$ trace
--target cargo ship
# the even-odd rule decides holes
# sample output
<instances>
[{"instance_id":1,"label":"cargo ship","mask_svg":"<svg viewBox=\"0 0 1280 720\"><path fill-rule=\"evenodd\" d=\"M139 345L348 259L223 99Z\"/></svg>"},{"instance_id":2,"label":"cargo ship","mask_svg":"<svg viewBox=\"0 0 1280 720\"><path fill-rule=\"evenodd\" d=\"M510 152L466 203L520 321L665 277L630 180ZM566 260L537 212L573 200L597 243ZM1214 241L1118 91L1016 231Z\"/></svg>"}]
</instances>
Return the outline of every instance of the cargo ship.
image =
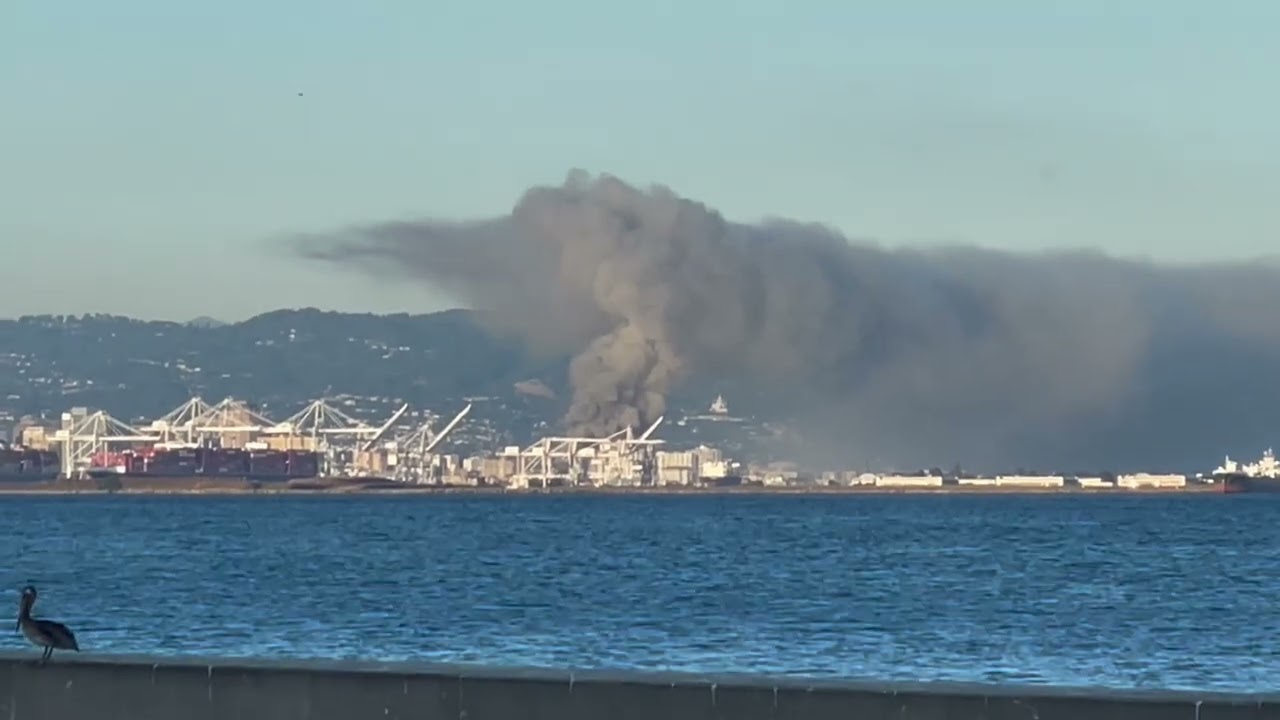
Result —
<instances>
[{"instance_id":1,"label":"cargo ship","mask_svg":"<svg viewBox=\"0 0 1280 720\"><path fill-rule=\"evenodd\" d=\"M87 473L90 477L147 478L159 479L214 478L237 479L266 482L316 478L320 475L321 467L319 454L312 451L295 450L235 449L212 447L158 447L99 453L92 457Z\"/></svg>"},{"instance_id":2,"label":"cargo ship","mask_svg":"<svg viewBox=\"0 0 1280 720\"><path fill-rule=\"evenodd\" d=\"M1267 449L1261 459L1254 463L1242 464L1227 457L1223 464L1213 472L1213 477L1221 484L1222 492L1228 494L1257 493L1280 494L1280 465L1277 461L1272 449Z\"/></svg>"}]
</instances>

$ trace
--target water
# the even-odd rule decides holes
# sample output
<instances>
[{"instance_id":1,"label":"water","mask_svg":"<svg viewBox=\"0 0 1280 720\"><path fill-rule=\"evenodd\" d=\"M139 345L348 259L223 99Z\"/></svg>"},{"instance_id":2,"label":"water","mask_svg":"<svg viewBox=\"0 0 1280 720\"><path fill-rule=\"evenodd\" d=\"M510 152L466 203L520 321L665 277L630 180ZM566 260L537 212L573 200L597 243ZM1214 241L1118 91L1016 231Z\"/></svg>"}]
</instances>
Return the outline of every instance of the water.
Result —
<instances>
[{"instance_id":1,"label":"water","mask_svg":"<svg viewBox=\"0 0 1280 720\"><path fill-rule=\"evenodd\" d=\"M76 630L86 650L113 652L436 660L526 665L759 672L900 679L945 679L1126 687L1273 690L1280 652L1280 532L1276 520L1280 497L997 496L795 497L765 496L633 497L0 497L0 536L15 551L0 560L0 579L13 595L29 580L42 590L36 614L65 621ZM20 635L5 633L5 646L21 647Z\"/></svg>"}]
</instances>

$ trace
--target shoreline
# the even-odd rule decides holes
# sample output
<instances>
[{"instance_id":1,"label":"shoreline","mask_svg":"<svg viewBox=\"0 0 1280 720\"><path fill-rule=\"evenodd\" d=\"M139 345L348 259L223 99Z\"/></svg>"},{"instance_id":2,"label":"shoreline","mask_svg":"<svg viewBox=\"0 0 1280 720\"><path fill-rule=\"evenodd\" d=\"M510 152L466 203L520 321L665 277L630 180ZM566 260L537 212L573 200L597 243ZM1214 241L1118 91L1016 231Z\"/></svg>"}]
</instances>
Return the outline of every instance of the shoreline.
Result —
<instances>
[{"instance_id":1,"label":"shoreline","mask_svg":"<svg viewBox=\"0 0 1280 720\"><path fill-rule=\"evenodd\" d=\"M287 487L144 487L109 490L89 487L71 487L48 485L41 487L0 487L0 498L55 496L258 496L270 497L291 496L429 496L433 495L520 496L534 497L559 495L606 496L874 496L1059 496L1070 495L1138 497L1159 497L1193 495L1223 495L1221 488L1215 485L1199 485L1180 488L1000 488L955 486L939 488L813 487L593 487L518 489L499 487L435 486L409 486L401 488L347 486L291 488Z\"/></svg>"}]
</instances>

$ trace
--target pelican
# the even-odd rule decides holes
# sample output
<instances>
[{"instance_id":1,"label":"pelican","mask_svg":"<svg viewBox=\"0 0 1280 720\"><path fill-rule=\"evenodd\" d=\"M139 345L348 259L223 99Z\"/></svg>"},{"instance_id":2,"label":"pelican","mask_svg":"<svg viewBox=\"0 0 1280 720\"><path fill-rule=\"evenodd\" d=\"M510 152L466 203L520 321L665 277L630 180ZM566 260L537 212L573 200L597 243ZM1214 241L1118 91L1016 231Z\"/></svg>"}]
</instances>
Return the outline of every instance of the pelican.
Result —
<instances>
[{"instance_id":1,"label":"pelican","mask_svg":"<svg viewBox=\"0 0 1280 720\"><path fill-rule=\"evenodd\" d=\"M73 632L66 626L55 621L32 618L31 610L36 601L38 594L35 587L28 585L22 591L20 609L14 631L19 630L34 644L44 648L41 664L47 662L55 649L80 651L78 643Z\"/></svg>"}]
</instances>

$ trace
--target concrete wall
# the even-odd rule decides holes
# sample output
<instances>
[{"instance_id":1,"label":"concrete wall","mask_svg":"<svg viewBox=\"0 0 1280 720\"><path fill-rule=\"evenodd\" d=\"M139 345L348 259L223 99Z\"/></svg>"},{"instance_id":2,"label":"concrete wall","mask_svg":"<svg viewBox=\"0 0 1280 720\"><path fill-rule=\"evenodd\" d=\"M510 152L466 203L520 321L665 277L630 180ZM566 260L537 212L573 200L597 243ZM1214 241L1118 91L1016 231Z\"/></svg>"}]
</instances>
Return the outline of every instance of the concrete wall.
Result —
<instances>
[{"instance_id":1,"label":"concrete wall","mask_svg":"<svg viewBox=\"0 0 1280 720\"><path fill-rule=\"evenodd\" d=\"M60 655L44 668L34 664L33 654L0 653L0 719L13 720L390 720L411 718L418 720L878 720L1227 720L1280 718L1280 696L1167 693L1115 693L1098 691L1010 688L952 684L893 684L801 681L741 676L712 676L607 672L566 672L437 665L217 660Z\"/></svg>"}]
</instances>

